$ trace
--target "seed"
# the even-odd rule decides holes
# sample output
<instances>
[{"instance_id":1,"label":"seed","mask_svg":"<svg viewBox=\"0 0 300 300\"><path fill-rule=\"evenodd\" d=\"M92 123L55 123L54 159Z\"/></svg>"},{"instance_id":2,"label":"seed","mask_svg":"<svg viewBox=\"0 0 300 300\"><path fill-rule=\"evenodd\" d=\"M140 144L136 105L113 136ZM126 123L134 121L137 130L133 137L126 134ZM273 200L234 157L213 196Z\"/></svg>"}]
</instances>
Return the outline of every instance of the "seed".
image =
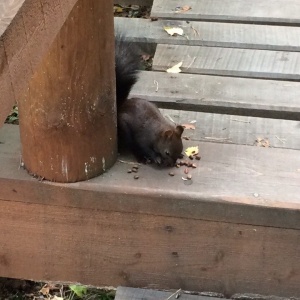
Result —
<instances>
[{"instance_id":1,"label":"seed","mask_svg":"<svg viewBox=\"0 0 300 300\"><path fill-rule=\"evenodd\" d=\"M196 164L192 164L192 168L197 168Z\"/></svg>"},{"instance_id":2,"label":"seed","mask_svg":"<svg viewBox=\"0 0 300 300\"><path fill-rule=\"evenodd\" d=\"M187 166L190 167L192 167L193 164L190 162L188 162Z\"/></svg>"},{"instance_id":3,"label":"seed","mask_svg":"<svg viewBox=\"0 0 300 300\"><path fill-rule=\"evenodd\" d=\"M176 166L175 164L176 168L180 168L180 164L176 164Z\"/></svg>"},{"instance_id":4,"label":"seed","mask_svg":"<svg viewBox=\"0 0 300 300\"><path fill-rule=\"evenodd\" d=\"M139 172L138 171L138 169L132 168L131 171L135 173Z\"/></svg>"},{"instance_id":5,"label":"seed","mask_svg":"<svg viewBox=\"0 0 300 300\"><path fill-rule=\"evenodd\" d=\"M127 173L132 173L132 171L133 170L129 169L128 168Z\"/></svg>"},{"instance_id":6,"label":"seed","mask_svg":"<svg viewBox=\"0 0 300 300\"><path fill-rule=\"evenodd\" d=\"M184 161L180 161L179 164L181 166L185 165L185 162Z\"/></svg>"},{"instance_id":7,"label":"seed","mask_svg":"<svg viewBox=\"0 0 300 300\"><path fill-rule=\"evenodd\" d=\"M175 175L174 172L169 172L170 177L171 176L174 176Z\"/></svg>"},{"instance_id":8,"label":"seed","mask_svg":"<svg viewBox=\"0 0 300 300\"><path fill-rule=\"evenodd\" d=\"M191 160L193 160L194 159L192 155L190 155L189 158Z\"/></svg>"},{"instance_id":9,"label":"seed","mask_svg":"<svg viewBox=\"0 0 300 300\"><path fill-rule=\"evenodd\" d=\"M138 169L139 169L139 166L137 165L133 165L133 167L131 168Z\"/></svg>"},{"instance_id":10,"label":"seed","mask_svg":"<svg viewBox=\"0 0 300 300\"><path fill-rule=\"evenodd\" d=\"M140 176L136 175L135 174L134 179L138 180L136 179L139 179L139 177Z\"/></svg>"},{"instance_id":11,"label":"seed","mask_svg":"<svg viewBox=\"0 0 300 300\"><path fill-rule=\"evenodd\" d=\"M200 160L202 158L198 155L195 156L196 160Z\"/></svg>"},{"instance_id":12,"label":"seed","mask_svg":"<svg viewBox=\"0 0 300 300\"><path fill-rule=\"evenodd\" d=\"M189 172L188 168L187 167L184 171L185 174L188 174Z\"/></svg>"},{"instance_id":13,"label":"seed","mask_svg":"<svg viewBox=\"0 0 300 300\"><path fill-rule=\"evenodd\" d=\"M190 173L188 176L187 174L187 179L191 180L192 179L192 175Z\"/></svg>"}]
</instances>

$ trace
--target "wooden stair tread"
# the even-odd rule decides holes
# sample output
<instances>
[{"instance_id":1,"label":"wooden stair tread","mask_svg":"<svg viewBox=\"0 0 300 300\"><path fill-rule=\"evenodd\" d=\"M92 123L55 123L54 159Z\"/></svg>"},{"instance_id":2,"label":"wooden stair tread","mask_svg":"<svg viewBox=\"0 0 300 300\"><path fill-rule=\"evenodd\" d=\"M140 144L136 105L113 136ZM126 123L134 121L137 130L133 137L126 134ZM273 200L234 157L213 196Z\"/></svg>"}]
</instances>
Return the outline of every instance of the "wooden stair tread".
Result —
<instances>
[{"instance_id":1,"label":"wooden stair tread","mask_svg":"<svg viewBox=\"0 0 300 300\"><path fill-rule=\"evenodd\" d=\"M180 178L184 176L182 168L173 170L177 173L174 177L168 175L169 170L162 170L149 166L141 166L139 171L140 179L134 180L133 175L126 173L130 165L119 162L102 176L88 181L71 184L42 183L28 175L26 171L19 168L20 156L19 143L12 143L18 135L18 125L7 131L5 126L0 132L0 142L5 143L11 141L11 154L5 153L0 146L0 162L1 166L0 175L0 199L40 204L44 202L44 195L47 195L47 204L57 206L82 207L112 211L132 212L137 210L141 213L166 215L240 223L300 229L299 216L294 212L300 210L300 158L299 151L295 150L253 147L246 146L205 142L184 142L185 146L198 144L200 149L201 161L197 163L199 167L192 170L193 182L190 186ZM131 160L127 156L120 159ZM280 217L275 217L280 210ZM74 199L85 199L78 202ZM65 196L57 198L57 194Z\"/></svg>"},{"instance_id":2,"label":"wooden stair tread","mask_svg":"<svg viewBox=\"0 0 300 300\"><path fill-rule=\"evenodd\" d=\"M229 76L259 78L273 79L300 80L300 52L290 52L248 49L227 48L215 47L189 46L183 45L165 45L159 44L157 48L153 62L153 70L164 71L180 62L183 63L181 68L182 72L189 73Z\"/></svg>"},{"instance_id":3,"label":"wooden stair tread","mask_svg":"<svg viewBox=\"0 0 300 300\"><path fill-rule=\"evenodd\" d=\"M152 21L149 19L116 17L114 19L116 32L126 32L126 39L131 42L144 43L166 44L198 46L208 46L229 47L240 48L291 51L300 51L300 28L288 26L270 26L249 24L227 23L190 21L190 22L175 20L162 20ZM170 36L164 29L164 27L181 27L184 31L184 36Z\"/></svg>"},{"instance_id":4,"label":"wooden stair tread","mask_svg":"<svg viewBox=\"0 0 300 300\"><path fill-rule=\"evenodd\" d=\"M187 137L194 142L208 142L243 145L254 146L263 146L260 140L265 141L268 147L300 150L300 136L299 132L300 126L300 121L281 120L243 116L239 116L198 112L190 111L161 109L162 112L165 117L179 124L189 124L192 120L196 130L185 130L183 136Z\"/></svg>"},{"instance_id":5,"label":"wooden stair tread","mask_svg":"<svg viewBox=\"0 0 300 300\"><path fill-rule=\"evenodd\" d=\"M169 74L165 72L152 72L144 71L140 73L139 80L133 88L131 96L144 98L155 102L162 108L202 111L218 113L236 114L252 116L300 120L300 82L294 82L241 78L192 74Z\"/></svg>"},{"instance_id":6,"label":"wooden stair tread","mask_svg":"<svg viewBox=\"0 0 300 300\"><path fill-rule=\"evenodd\" d=\"M115 300L143 300L147 299L148 300L157 300L176 299L174 294L174 297L170 298L176 291L174 292L159 291L151 289L132 288L128 287L118 287L117 290ZM180 300L224 300L224 298L210 297L206 296L190 295L186 293L181 292L180 295Z\"/></svg>"},{"instance_id":7,"label":"wooden stair tread","mask_svg":"<svg viewBox=\"0 0 300 300\"><path fill-rule=\"evenodd\" d=\"M173 1L167 0L155 0L152 7L151 16L161 18L171 18L185 20L198 20L221 21L225 21L266 23L295 24L300 24L300 17L298 12L300 11L300 3L296 0L274 0L270 1L252 0L251 1L245 0L191 0L185 4L178 0ZM176 13L175 8L183 6L184 5L189 5L191 10L181 13Z\"/></svg>"}]
</instances>

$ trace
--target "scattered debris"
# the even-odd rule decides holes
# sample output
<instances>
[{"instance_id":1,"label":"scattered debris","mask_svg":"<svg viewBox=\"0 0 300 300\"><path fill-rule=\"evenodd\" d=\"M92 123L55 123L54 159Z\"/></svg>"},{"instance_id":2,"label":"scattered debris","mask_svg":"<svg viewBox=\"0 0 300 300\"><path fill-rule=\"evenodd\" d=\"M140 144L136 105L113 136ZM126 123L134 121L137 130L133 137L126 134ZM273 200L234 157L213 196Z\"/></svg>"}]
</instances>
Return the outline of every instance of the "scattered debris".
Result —
<instances>
[{"instance_id":1,"label":"scattered debris","mask_svg":"<svg viewBox=\"0 0 300 300\"><path fill-rule=\"evenodd\" d=\"M257 138L255 141L254 145L259 147L263 147L268 148L270 147L270 143L268 139L266 138L267 139L263 138Z\"/></svg>"}]
</instances>

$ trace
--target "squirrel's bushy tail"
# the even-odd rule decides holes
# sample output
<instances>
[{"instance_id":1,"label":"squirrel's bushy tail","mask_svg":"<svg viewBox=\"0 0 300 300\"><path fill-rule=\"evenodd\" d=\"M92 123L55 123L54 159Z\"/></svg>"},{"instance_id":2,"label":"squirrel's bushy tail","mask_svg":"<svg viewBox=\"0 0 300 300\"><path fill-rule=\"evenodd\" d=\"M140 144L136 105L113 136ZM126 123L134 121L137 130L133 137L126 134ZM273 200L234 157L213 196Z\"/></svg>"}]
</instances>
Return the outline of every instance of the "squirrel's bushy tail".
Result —
<instances>
[{"instance_id":1,"label":"squirrel's bushy tail","mask_svg":"<svg viewBox=\"0 0 300 300\"><path fill-rule=\"evenodd\" d=\"M116 87L117 105L119 106L127 99L133 85L136 83L140 66L140 60L138 52L135 46L131 42L126 42L122 36L116 36L115 47L115 61L116 83Z\"/></svg>"}]
</instances>

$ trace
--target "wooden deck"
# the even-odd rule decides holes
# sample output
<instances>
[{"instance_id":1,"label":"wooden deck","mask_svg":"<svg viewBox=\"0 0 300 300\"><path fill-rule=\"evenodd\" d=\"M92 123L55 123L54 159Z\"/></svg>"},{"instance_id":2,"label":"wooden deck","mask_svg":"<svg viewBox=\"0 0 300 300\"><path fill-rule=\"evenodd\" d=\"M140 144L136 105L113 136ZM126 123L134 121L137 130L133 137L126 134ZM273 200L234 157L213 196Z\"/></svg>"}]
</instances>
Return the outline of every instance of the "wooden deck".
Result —
<instances>
[{"instance_id":1,"label":"wooden deck","mask_svg":"<svg viewBox=\"0 0 300 300\"><path fill-rule=\"evenodd\" d=\"M236 293L254 293L287 297L300 297L300 49L300 4L298 0L274 0L270 1L248 0L190 0L188 4L181 1L154 0L152 14L159 21L115 18L116 29L126 31L127 39L142 45L156 46L152 72L143 71L131 95L145 98L158 104L166 116L179 123L195 125L195 130L185 130L184 146L199 146L201 158L196 169L191 170L192 180L183 181L183 168L175 169L175 177L168 176L169 170L160 170L150 166L140 166L139 179L134 181L132 174L127 173L132 157L124 156L104 175L88 181L71 184L60 184L38 181L20 167L20 146L18 126L4 126L0 131L0 227L0 276L41 280L70 281L101 286L107 285L220 292L228 297ZM184 37L171 37L164 31L163 26L180 27L186 32ZM182 61L182 74L168 74L164 70ZM174 10L184 4L191 5L191 10L180 14Z\"/></svg>"}]
</instances>

